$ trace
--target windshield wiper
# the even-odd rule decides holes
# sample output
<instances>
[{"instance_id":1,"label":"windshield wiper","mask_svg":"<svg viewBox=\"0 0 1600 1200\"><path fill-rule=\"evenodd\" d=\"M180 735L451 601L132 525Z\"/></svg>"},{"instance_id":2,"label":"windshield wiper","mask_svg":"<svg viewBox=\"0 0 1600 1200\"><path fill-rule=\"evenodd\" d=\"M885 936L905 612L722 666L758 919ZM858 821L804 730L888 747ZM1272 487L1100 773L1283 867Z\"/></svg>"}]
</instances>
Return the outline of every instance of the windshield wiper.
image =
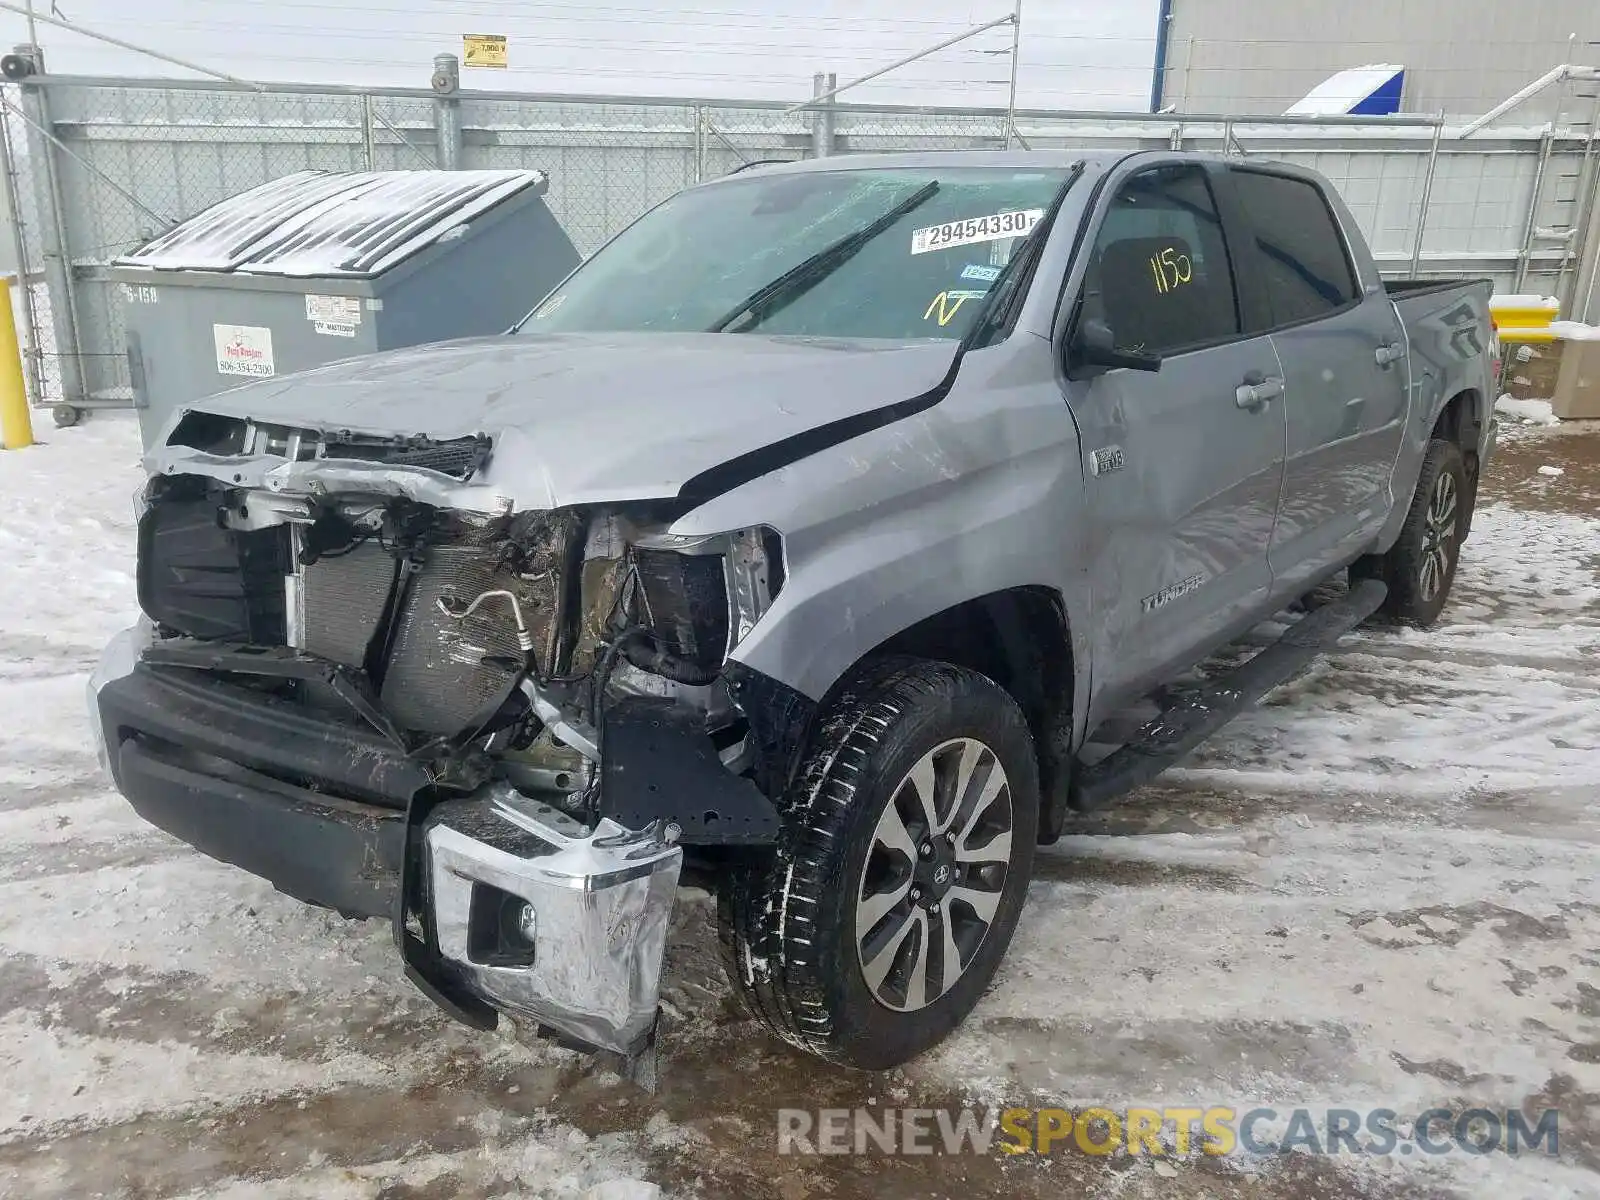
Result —
<instances>
[{"instance_id":1,"label":"windshield wiper","mask_svg":"<svg viewBox=\"0 0 1600 1200\"><path fill-rule=\"evenodd\" d=\"M840 267L868 243L903 217L933 197L940 190L937 181L932 180L869 224L843 237L786 271L744 300L709 327L707 332L727 332L736 324L747 329L797 299Z\"/></svg>"}]
</instances>

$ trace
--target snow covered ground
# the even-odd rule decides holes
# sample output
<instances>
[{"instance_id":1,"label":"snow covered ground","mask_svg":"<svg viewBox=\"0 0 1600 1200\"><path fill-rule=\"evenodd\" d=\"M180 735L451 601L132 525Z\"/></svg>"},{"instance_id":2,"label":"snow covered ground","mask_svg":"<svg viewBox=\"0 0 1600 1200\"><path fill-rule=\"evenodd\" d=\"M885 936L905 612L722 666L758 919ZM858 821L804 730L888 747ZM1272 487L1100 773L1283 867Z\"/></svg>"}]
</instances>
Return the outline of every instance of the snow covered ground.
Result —
<instances>
[{"instance_id":1,"label":"snow covered ground","mask_svg":"<svg viewBox=\"0 0 1600 1200\"><path fill-rule=\"evenodd\" d=\"M629 1197L653 1194L747 1198L981 1196L1596 1196L1600 1182L1600 438L1523 428L1503 446L1445 620L1432 632L1365 629L1160 781L1041 853L1029 908L1000 980L964 1029L933 1055L883 1079L833 1072L774 1045L733 1008L716 969L706 900L681 903L672 944L662 1088L650 1097L565 1051L453 1027L399 976L385 930L307 909L141 824L99 776L83 715L84 678L103 640L134 617L132 554L138 444L130 421L104 417L0 459L0 1060L0 1194L34 1197ZM962 1158L778 1158L773 1152L778 1107L1084 1102L1363 1108L1560 1108L1562 1156L1182 1161Z\"/></svg>"}]
</instances>

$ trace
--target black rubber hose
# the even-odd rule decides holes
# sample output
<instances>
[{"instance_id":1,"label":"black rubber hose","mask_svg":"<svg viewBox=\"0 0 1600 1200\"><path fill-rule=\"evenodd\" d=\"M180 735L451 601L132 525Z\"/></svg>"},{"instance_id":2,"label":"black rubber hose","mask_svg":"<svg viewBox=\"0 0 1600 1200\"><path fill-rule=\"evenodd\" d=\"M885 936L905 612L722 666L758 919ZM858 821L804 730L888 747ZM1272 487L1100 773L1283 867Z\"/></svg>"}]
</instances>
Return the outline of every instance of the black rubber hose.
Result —
<instances>
[{"instance_id":1,"label":"black rubber hose","mask_svg":"<svg viewBox=\"0 0 1600 1200\"><path fill-rule=\"evenodd\" d=\"M720 667L703 667L663 648L651 633L642 629L635 629L623 635L616 644L618 652L633 666L687 686L702 686L712 683L720 673Z\"/></svg>"}]
</instances>

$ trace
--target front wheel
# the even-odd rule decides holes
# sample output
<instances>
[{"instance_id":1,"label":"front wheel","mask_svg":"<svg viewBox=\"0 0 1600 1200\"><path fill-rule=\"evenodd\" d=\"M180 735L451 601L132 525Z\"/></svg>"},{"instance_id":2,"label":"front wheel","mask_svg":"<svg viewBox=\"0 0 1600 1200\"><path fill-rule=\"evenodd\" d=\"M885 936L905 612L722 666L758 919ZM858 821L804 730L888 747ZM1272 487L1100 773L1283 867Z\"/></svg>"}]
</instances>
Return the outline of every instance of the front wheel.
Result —
<instances>
[{"instance_id":1,"label":"front wheel","mask_svg":"<svg viewBox=\"0 0 1600 1200\"><path fill-rule=\"evenodd\" d=\"M1388 595L1382 611L1395 620L1426 627L1437 621L1447 600L1458 564L1466 514L1465 468L1460 448L1453 442L1435 438L1428 443L1414 496L1399 538L1387 553L1359 559L1352 567L1353 578L1379 578L1388 585Z\"/></svg>"},{"instance_id":2,"label":"front wheel","mask_svg":"<svg viewBox=\"0 0 1600 1200\"><path fill-rule=\"evenodd\" d=\"M997 969L1020 916L1036 841L1039 803L1036 757L1025 718L1010 696L985 676L945 663L898 658L877 664L847 688L813 744L786 808L786 842L767 860L736 872L721 890L720 925L729 979L754 1014L790 1043L843 1065L875 1070L897 1066L941 1041L972 1010Z\"/></svg>"}]
</instances>

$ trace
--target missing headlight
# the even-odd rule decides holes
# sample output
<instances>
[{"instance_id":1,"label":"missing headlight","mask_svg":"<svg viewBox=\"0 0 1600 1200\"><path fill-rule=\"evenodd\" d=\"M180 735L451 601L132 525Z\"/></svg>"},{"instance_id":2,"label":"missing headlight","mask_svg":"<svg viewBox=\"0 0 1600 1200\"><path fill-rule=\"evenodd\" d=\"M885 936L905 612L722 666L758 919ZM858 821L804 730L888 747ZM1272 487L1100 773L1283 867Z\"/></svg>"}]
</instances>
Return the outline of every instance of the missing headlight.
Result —
<instances>
[{"instance_id":1,"label":"missing headlight","mask_svg":"<svg viewBox=\"0 0 1600 1200\"><path fill-rule=\"evenodd\" d=\"M769 608L783 583L781 540L776 532L761 526L712 536L694 537L658 533L635 538L634 560L640 581L649 629L663 650L708 671L718 667Z\"/></svg>"}]
</instances>

